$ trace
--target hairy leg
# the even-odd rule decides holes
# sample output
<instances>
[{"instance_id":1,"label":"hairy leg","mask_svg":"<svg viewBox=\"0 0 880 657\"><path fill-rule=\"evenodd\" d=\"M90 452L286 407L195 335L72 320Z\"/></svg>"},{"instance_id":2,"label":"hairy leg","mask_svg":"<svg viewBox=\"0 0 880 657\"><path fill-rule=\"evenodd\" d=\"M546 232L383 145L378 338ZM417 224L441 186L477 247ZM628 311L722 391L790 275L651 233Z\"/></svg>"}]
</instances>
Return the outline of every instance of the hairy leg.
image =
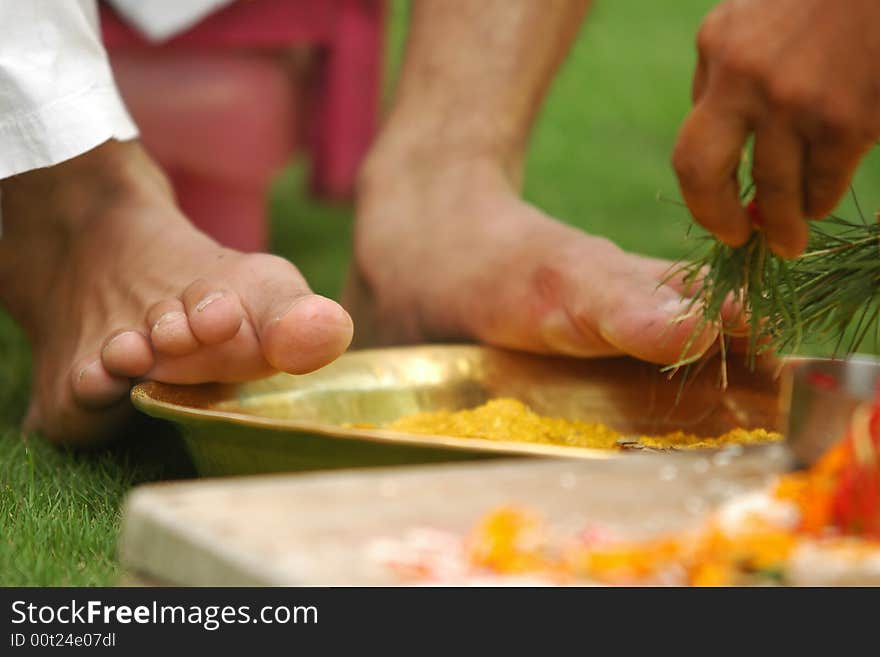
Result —
<instances>
[{"instance_id":1,"label":"hairy leg","mask_svg":"<svg viewBox=\"0 0 880 657\"><path fill-rule=\"evenodd\" d=\"M526 144L538 107L585 14L588 1L570 0L536 3L531 0L470 0L452 5L442 0L420 0L414 7L405 62L395 100L383 130L362 171L355 238L355 261L345 302L356 318L359 344L444 339L473 339L513 349L581 356L628 354L664 364L681 358L694 330L695 318L687 315L688 302L674 283L662 284L669 264L623 252L613 244L570 227L520 200ZM689 353L706 349L715 335L708 330L691 345Z\"/></svg>"}]
</instances>

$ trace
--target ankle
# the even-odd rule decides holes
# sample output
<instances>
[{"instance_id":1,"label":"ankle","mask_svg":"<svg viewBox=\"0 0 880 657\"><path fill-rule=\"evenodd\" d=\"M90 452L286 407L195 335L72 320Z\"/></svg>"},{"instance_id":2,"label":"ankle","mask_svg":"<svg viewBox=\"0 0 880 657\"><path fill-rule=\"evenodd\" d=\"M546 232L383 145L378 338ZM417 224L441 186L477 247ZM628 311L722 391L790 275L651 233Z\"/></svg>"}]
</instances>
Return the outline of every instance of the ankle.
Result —
<instances>
[{"instance_id":1,"label":"ankle","mask_svg":"<svg viewBox=\"0 0 880 657\"><path fill-rule=\"evenodd\" d=\"M518 194L522 176L518 169L493 153L461 147L448 146L433 148L425 145L400 143L383 136L369 153L360 171L358 179L358 203L400 191L410 193L428 194L433 189L443 189L447 195L472 190L504 189L507 193Z\"/></svg>"},{"instance_id":2,"label":"ankle","mask_svg":"<svg viewBox=\"0 0 880 657\"><path fill-rule=\"evenodd\" d=\"M129 233L146 223L137 221L138 216L148 216L140 210L150 207L173 207L173 196L163 185L163 179L136 142L122 143L110 141L85 154L54 166L28 172L1 180L3 233L0 239L0 290L5 307L25 326L34 325L34 298L44 298L55 291L60 283L72 276L70 269L77 262L86 270L107 249L127 242L120 233ZM160 231L153 221L152 231ZM164 215L153 212L150 217Z\"/></svg>"},{"instance_id":3,"label":"ankle","mask_svg":"<svg viewBox=\"0 0 880 657\"><path fill-rule=\"evenodd\" d=\"M3 199L4 233L13 242L17 237L49 240L54 236L69 239L91 228L91 224L117 207L143 203L149 198L151 203L173 201L170 186L136 142L119 142L111 140L84 154L56 165L31 171L0 181Z\"/></svg>"}]
</instances>

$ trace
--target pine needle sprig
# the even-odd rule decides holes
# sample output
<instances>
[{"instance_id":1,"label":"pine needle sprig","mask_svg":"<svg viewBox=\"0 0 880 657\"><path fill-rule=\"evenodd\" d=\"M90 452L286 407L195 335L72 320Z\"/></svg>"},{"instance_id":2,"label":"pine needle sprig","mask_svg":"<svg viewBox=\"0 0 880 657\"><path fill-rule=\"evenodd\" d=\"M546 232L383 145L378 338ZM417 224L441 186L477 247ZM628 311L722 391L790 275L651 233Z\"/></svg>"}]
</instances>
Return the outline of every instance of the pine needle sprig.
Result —
<instances>
[{"instance_id":1,"label":"pine needle sprig","mask_svg":"<svg viewBox=\"0 0 880 657\"><path fill-rule=\"evenodd\" d=\"M833 217L812 226L810 243L806 253L793 263L793 286L795 294L800 299L801 319L798 327L801 332L809 332L812 339L827 342L834 341L834 355L846 356L858 350L877 323L880 312L880 227L875 223L853 222L837 217ZM776 347L783 351L790 351L800 345L791 337L793 326L785 324L776 341Z\"/></svg>"},{"instance_id":2,"label":"pine needle sprig","mask_svg":"<svg viewBox=\"0 0 880 657\"><path fill-rule=\"evenodd\" d=\"M763 351L764 335L769 329L760 319L775 316L788 317L791 311L778 294L788 276L787 267L784 261L772 255L763 232L755 231L744 246L730 247L707 235L700 236L701 248L689 259L681 263L671 271L668 278L679 278L692 293L685 316L697 316L692 335L683 347L681 360L663 369L673 374L683 367L687 368L704 358L704 353L694 353L694 342L710 328L719 332L718 350L722 357L721 385L726 384L726 362L727 342L731 337L748 338L749 346L748 353L753 366L754 358Z\"/></svg>"},{"instance_id":3,"label":"pine needle sprig","mask_svg":"<svg viewBox=\"0 0 880 657\"><path fill-rule=\"evenodd\" d=\"M788 262L772 253L759 227L741 247L730 247L707 235L700 236L701 245L690 257L672 269L668 278L680 277L693 294L686 315L699 317L678 361L664 369L672 373L698 363L705 356L692 353L695 341L710 327L718 329L722 385L726 380L726 357L730 338L746 338L748 365L754 367L756 358L764 352L797 353L805 343L834 343L834 356L844 356L856 352L873 330L880 337L880 225L866 221L857 203L861 221L850 221L836 216L811 224L809 245L805 254Z\"/></svg>"}]
</instances>

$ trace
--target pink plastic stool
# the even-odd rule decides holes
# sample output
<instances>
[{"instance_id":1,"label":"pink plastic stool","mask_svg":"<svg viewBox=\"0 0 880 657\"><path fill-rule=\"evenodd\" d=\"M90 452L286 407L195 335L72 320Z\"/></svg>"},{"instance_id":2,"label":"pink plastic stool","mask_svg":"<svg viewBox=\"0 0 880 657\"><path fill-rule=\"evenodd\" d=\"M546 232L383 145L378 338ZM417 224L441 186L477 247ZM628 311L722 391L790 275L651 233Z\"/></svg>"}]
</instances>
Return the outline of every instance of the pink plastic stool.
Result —
<instances>
[{"instance_id":1,"label":"pink plastic stool","mask_svg":"<svg viewBox=\"0 0 880 657\"><path fill-rule=\"evenodd\" d=\"M350 198L358 168L376 130L381 74L384 0L249 0L228 5L185 32L161 44L151 44L120 19L108 6L102 6L102 28L121 91L141 131L144 144L169 173L184 211L201 228L226 245L243 250L264 250L267 239L265 196L272 177L302 145L312 159L311 191L329 199Z\"/></svg>"}]
</instances>

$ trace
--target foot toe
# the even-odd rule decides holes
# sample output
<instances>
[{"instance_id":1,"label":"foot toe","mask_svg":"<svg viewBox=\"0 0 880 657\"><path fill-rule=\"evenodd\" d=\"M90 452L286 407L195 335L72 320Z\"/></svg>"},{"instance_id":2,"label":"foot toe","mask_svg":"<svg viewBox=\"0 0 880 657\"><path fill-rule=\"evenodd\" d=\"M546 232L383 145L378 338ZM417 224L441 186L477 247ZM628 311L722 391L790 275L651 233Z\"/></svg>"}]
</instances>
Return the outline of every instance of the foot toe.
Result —
<instances>
[{"instance_id":1,"label":"foot toe","mask_svg":"<svg viewBox=\"0 0 880 657\"><path fill-rule=\"evenodd\" d=\"M599 331L603 338L623 352L644 360L661 364L670 364L705 353L717 337L717 327L703 323L698 308L688 299L681 297L669 287L661 286L653 294L625 299L611 312L604 314L599 321Z\"/></svg>"},{"instance_id":2,"label":"foot toe","mask_svg":"<svg viewBox=\"0 0 880 657\"><path fill-rule=\"evenodd\" d=\"M105 342L101 352L101 364L112 377L135 378L145 375L152 367L154 363L153 353L149 340L140 332L132 330L127 330L116 333Z\"/></svg>"},{"instance_id":3,"label":"foot toe","mask_svg":"<svg viewBox=\"0 0 880 657\"><path fill-rule=\"evenodd\" d=\"M108 372L99 358L94 358L74 368L71 373L72 379L71 384L74 401L85 409L96 410L112 406L125 398L129 391L130 385L128 378L113 375Z\"/></svg>"},{"instance_id":4,"label":"foot toe","mask_svg":"<svg viewBox=\"0 0 880 657\"><path fill-rule=\"evenodd\" d=\"M200 343L208 345L217 344L232 339L238 332L244 317L244 312L236 294L227 289L213 285L202 279L191 284L185 291L182 298L192 333Z\"/></svg>"},{"instance_id":5,"label":"foot toe","mask_svg":"<svg viewBox=\"0 0 880 657\"><path fill-rule=\"evenodd\" d=\"M150 340L157 353L175 357L188 355L196 351L200 344L193 333L183 303L178 299L168 299L155 304L147 314L147 323L150 333Z\"/></svg>"},{"instance_id":6,"label":"foot toe","mask_svg":"<svg viewBox=\"0 0 880 657\"><path fill-rule=\"evenodd\" d=\"M265 359L277 369L291 373L305 373L319 368L334 360L348 348L353 335L353 323L347 312L335 301L319 295L306 294L295 299L285 312L260 323L260 339Z\"/></svg>"}]
</instances>

